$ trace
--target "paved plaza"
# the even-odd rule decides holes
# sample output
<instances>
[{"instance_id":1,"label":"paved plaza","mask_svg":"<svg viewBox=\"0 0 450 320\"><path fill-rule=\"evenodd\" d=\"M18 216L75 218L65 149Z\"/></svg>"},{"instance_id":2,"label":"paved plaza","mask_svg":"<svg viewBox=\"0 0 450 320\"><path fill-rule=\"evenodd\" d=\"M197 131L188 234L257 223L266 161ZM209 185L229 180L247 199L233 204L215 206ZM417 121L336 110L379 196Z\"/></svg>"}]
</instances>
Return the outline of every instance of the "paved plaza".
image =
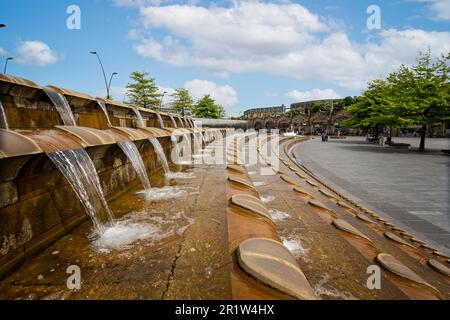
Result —
<instances>
[{"instance_id":1,"label":"paved plaza","mask_svg":"<svg viewBox=\"0 0 450 320\"><path fill-rule=\"evenodd\" d=\"M399 225L420 237L428 240L444 251L450 252L450 180L449 176L450 156L440 152L441 149L449 149L450 139L427 139L426 147L430 150L423 154L411 150L366 144L363 137L349 137L345 140L340 141L332 140L323 144L318 136L311 140L298 145L294 151L295 157L311 170L331 184L340 188L349 196L362 202L368 207L393 220ZM419 138L396 138L394 142L403 142L410 143L412 147L419 147Z\"/></svg>"}]
</instances>

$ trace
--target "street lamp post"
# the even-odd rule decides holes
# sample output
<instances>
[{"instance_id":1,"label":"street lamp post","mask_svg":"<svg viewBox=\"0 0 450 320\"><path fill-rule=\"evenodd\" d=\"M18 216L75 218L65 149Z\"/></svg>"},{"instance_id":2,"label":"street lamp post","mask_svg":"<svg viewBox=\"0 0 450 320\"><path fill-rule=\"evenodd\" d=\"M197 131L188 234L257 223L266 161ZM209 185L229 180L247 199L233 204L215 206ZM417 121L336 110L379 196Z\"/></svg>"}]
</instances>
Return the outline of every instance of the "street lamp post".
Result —
<instances>
[{"instance_id":1,"label":"street lamp post","mask_svg":"<svg viewBox=\"0 0 450 320\"><path fill-rule=\"evenodd\" d=\"M107 89L108 93L108 98L110 98L109 95L111 87L111 83L114 76L114 75L118 75L117 71L116 73L115 71L113 74L112 72L108 85L108 91Z\"/></svg>"},{"instance_id":2,"label":"street lamp post","mask_svg":"<svg viewBox=\"0 0 450 320\"><path fill-rule=\"evenodd\" d=\"M14 58L12 57L8 57L5 62L4 68L4 72L2 73L6 74L7 68L7 67L9 60L14 60Z\"/></svg>"},{"instance_id":3,"label":"street lamp post","mask_svg":"<svg viewBox=\"0 0 450 320\"><path fill-rule=\"evenodd\" d=\"M91 51L90 53L97 56L99 63L101 67L104 79L106 89L107 93L107 97L105 98L109 99L110 97L108 84L104 68L102 62L98 53L94 51Z\"/></svg>"},{"instance_id":4,"label":"street lamp post","mask_svg":"<svg viewBox=\"0 0 450 320\"><path fill-rule=\"evenodd\" d=\"M162 103L164 96L167 92L168 91L164 91L162 94L160 101L160 111L162 107Z\"/></svg>"}]
</instances>

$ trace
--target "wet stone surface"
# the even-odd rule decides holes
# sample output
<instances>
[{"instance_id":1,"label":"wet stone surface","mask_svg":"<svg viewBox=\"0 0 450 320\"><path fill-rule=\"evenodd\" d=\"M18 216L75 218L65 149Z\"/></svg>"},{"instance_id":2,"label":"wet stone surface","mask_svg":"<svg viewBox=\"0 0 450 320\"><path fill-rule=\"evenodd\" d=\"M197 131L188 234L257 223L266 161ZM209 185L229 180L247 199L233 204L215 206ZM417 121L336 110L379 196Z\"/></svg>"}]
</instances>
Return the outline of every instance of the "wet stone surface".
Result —
<instances>
[{"instance_id":1,"label":"wet stone surface","mask_svg":"<svg viewBox=\"0 0 450 320\"><path fill-rule=\"evenodd\" d=\"M217 216L220 209L225 210L226 200L224 196L216 195L215 211L202 211L203 202L202 185L218 179L225 181L226 176L217 172L194 168L189 170L194 174L191 179L172 180L165 182L160 171L151 177L152 188L165 187L162 197L172 194L171 201L145 200L140 185L114 201L110 205L119 226L110 237L99 239L91 238L92 226L91 221L86 221L64 237L57 241L36 257L24 262L19 268L0 282L0 299L166 299L175 297L212 299L229 297L229 272L225 271L229 266L228 256L223 249L226 243L226 236L219 230L225 230L223 218ZM69 290L65 284L69 276L66 272L70 265L79 266L81 273L81 290ZM132 235L126 232L131 225L134 231ZM132 242L127 244L130 236L134 237ZM205 230L217 230L213 234Z\"/></svg>"},{"instance_id":2,"label":"wet stone surface","mask_svg":"<svg viewBox=\"0 0 450 320\"><path fill-rule=\"evenodd\" d=\"M240 244L237 255L240 266L247 272L259 280L270 286L296 298L303 300L311 300L316 299L315 295L307 280L302 272L299 268L294 258L288 250L280 243L271 239L259 238L255 238L244 241Z\"/></svg>"}]
</instances>

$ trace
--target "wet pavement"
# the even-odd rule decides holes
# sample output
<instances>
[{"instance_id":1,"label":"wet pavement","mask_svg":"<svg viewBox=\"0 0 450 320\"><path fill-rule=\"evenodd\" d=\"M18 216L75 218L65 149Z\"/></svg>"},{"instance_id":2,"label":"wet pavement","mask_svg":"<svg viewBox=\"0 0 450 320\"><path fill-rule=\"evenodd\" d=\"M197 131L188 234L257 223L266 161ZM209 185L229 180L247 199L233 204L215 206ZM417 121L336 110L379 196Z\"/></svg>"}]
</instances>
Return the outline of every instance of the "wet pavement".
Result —
<instances>
[{"instance_id":1,"label":"wet pavement","mask_svg":"<svg viewBox=\"0 0 450 320\"><path fill-rule=\"evenodd\" d=\"M331 140L327 143L323 143L316 137L310 141L297 145L294 151L296 158L320 177L342 190L347 195L386 217L390 217L405 229L421 238L427 239L441 250L450 253L450 179L449 175L450 157L438 151L449 147L449 139L427 139L427 146L431 151L421 154L415 151L365 144L363 138L355 137L350 137L342 141ZM409 143L414 147L418 145L418 139L412 138L396 138L395 141Z\"/></svg>"},{"instance_id":2,"label":"wet pavement","mask_svg":"<svg viewBox=\"0 0 450 320\"><path fill-rule=\"evenodd\" d=\"M231 297L230 282L231 259L226 249L227 244L225 215L219 214L225 210L226 200L220 187L212 188L218 179L226 179L223 168L188 168L191 178L165 181L160 171L151 177L152 188L165 187L158 201L153 193L151 199L147 201L142 193L142 187L139 183L129 192L112 202L110 206L119 225L130 229L118 230L109 238L92 239L92 222L88 220L77 227L69 234L54 243L36 257L24 262L21 267L5 278L0 284L0 299L226 299ZM69 276L66 269L72 265L79 266L81 273L81 290L69 290L65 284ZM136 241L126 244L132 228L138 232Z\"/></svg>"}]
</instances>

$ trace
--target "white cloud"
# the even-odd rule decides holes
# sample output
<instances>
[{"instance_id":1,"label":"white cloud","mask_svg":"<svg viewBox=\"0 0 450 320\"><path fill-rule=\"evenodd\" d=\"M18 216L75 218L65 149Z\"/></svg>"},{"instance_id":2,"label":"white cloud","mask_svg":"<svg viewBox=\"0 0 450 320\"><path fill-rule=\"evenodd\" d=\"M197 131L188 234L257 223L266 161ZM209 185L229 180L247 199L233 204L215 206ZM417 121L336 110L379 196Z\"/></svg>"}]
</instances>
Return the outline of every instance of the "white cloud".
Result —
<instances>
[{"instance_id":1,"label":"white cloud","mask_svg":"<svg viewBox=\"0 0 450 320\"><path fill-rule=\"evenodd\" d=\"M419 0L419 2L424 2L428 3L428 9L430 12L434 20L443 21L449 21L450 19L450 1L448 0Z\"/></svg>"},{"instance_id":2,"label":"white cloud","mask_svg":"<svg viewBox=\"0 0 450 320\"><path fill-rule=\"evenodd\" d=\"M114 2L117 6L124 7L130 7L134 6L138 7L148 5L152 5L156 6L160 5L163 1L159 0L114 0Z\"/></svg>"},{"instance_id":3,"label":"white cloud","mask_svg":"<svg viewBox=\"0 0 450 320\"><path fill-rule=\"evenodd\" d=\"M216 100L217 103L225 107L228 114L232 107L236 105L238 101L238 97L236 92L232 86L226 85L219 85L213 82L205 80L193 79L185 83L184 87L189 90L192 96L196 100L201 99L205 94L210 94L212 98Z\"/></svg>"},{"instance_id":4,"label":"white cloud","mask_svg":"<svg viewBox=\"0 0 450 320\"><path fill-rule=\"evenodd\" d=\"M56 63L58 59L56 54L48 45L43 42L39 41L24 41L20 43L16 49L18 56L16 60L20 64L30 66L46 66L50 64Z\"/></svg>"},{"instance_id":5,"label":"white cloud","mask_svg":"<svg viewBox=\"0 0 450 320\"><path fill-rule=\"evenodd\" d=\"M340 96L332 89L314 89L306 91L293 90L287 93L286 94L287 97L291 98L297 102L308 101L313 100L326 99L339 98Z\"/></svg>"},{"instance_id":6,"label":"white cloud","mask_svg":"<svg viewBox=\"0 0 450 320\"><path fill-rule=\"evenodd\" d=\"M418 52L430 47L434 56L450 50L450 32L436 32L420 30L383 30L375 36L373 42L352 42L343 29L335 29L336 21L330 18L323 19L297 3L265 3L256 1L236 1L232 7L209 6L175 5L140 7L140 18L138 22L141 26L140 40L136 40L134 47L137 52L145 57L177 66L199 66L209 71L214 75L226 75L237 73L260 72L291 77L302 80L329 81L340 87L354 90L363 88L368 80L384 75L402 63L409 64L414 62ZM166 35L161 39L148 35L155 29L165 29Z\"/></svg>"},{"instance_id":7,"label":"white cloud","mask_svg":"<svg viewBox=\"0 0 450 320\"><path fill-rule=\"evenodd\" d=\"M175 92L175 89L170 87L166 87L158 86L159 88L159 93L162 94L165 92L164 96L163 97L162 105L165 107L169 107L173 100L172 94L176 93Z\"/></svg>"},{"instance_id":8,"label":"white cloud","mask_svg":"<svg viewBox=\"0 0 450 320\"><path fill-rule=\"evenodd\" d=\"M5 56L7 52L6 53L6 49L5 51L4 49L0 47L0 56Z\"/></svg>"}]
</instances>

